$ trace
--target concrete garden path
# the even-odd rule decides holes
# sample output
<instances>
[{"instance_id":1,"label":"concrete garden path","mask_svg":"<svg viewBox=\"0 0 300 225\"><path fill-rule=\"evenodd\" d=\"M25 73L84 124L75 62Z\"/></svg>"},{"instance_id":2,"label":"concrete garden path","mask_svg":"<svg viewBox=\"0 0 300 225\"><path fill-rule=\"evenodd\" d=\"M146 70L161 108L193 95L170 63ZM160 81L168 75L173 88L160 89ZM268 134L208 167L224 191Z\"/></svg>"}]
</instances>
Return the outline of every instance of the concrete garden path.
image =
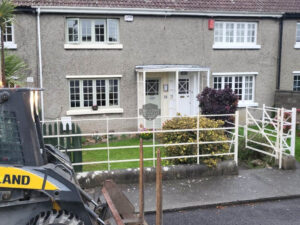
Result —
<instances>
[{"instance_id":1,"label":"concrete garden path","mask_svg":"<svg viewBox=\"0 0 300 225\"><path fill-rule=\"evenodd\" d=\"M205 207L226 204L232 204L268 200L276 199L300 197L300 167L297 163L297 170L293 170L287 171L275 169L262 169L240 170L239 175L231 176L222 176L192 179L171 180L163 181L163 210L173 210L196 207ZM151 212L155 211L155 183L145 183L145 212ZM138 212L138 184L123 184L119 186L136 208Z\"/></svg>"}]
</instances>

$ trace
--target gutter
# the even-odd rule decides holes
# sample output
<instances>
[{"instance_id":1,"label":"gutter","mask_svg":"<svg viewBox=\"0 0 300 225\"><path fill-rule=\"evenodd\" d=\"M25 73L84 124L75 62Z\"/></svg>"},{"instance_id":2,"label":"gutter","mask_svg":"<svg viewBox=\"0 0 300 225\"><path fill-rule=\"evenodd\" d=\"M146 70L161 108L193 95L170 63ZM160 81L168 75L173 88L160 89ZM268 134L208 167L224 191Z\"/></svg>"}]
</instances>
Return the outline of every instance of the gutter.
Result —
<instances>
[{"instance_id":1,"label":"gutter","mask_svg":"<svg viewBox=\"0 0 300 225\"><path fill-rule=\"evenodd\" d=\"M277 74L276 85L276 89L279 90L280 88L281 73L281 69L282 53L282 44L283 28L283 17L280 18L279 27L279 34L278 51L277 68Z\"/></svg>"},{"instance_id":2,"label":"gutter","mask_svg":"<svg viewBox=\"0 0 300 225\"><path fill-rule=\"evenodd\" d=\"M43 72L42 59L41 42L40 22L40 12L41 12L40 8L37 8L37 27L38 45L38 49L39 67L39 74L40 88L43 89ZM43 91L40 92L41 102L41 118L43 122L44 120L44 100Z\"/></svg>"},{"instance_id":3,"label":"gutter","mask_svg":"<svg viewBox=\"0 0 300 225\"><path fill-rule=\"evenodd\" d=\"M118 14L118 15L122 14L127 15L125 14L136 15L146 15L169 16L195 16L216 17L256 17L277 18L281 18L284 13L262 13L240 12L210 12L190 11L170 9L157 9L135 8L122 8L88 7L72 7L50 6L32 6L32 8L39 8L41 13L55 13L74 14L78 13L83 14Z\"/></svg>"}]
</instances>

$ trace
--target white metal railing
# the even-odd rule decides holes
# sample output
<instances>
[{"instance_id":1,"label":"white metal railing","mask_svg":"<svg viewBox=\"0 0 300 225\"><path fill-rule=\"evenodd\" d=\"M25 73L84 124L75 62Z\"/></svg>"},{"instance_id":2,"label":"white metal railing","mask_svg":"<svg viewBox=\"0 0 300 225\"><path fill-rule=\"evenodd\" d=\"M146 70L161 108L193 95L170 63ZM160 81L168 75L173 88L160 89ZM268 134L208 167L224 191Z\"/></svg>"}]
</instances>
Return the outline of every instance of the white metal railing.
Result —
<instances>
[{"instance_id":1,"label":"white metal railing","mask_svg":"<svg viewBox=\"0 0 300 225\"><path fill-rule=\"evenodd\" d=\"M263 105L263 108L251 107L246 107L246 123L245 130L246 148L265 154L278 159L279 163L279 168L283 167L282 166L282 158L283 154L295 156L295 149L296 127L296 108L293 108L290 110L283 108L276 108ZM256 148L248 144L252 143L272 149L272 152L265 151L260 148ZM262 135L267 142L267 143L258 142L252 139L257 135ZM249 138L249 133L254 133L256 134ZM288 129L285 130L286 126L290 128Z\"/></svg>"},{"instance_id":2,"label":"white metal railing","mask_svg":"<svg viewBox=\"0 0 300 225\"><path fill-rule=\"evenodd\" d=\"M196 158L199 165L200 161L200 158L204 157L223 156L233 156L236 163L238 163L238 151L239 113L237 110L235 114L209 115L201 115L187 116L190 118L197 118L197 127L192 129L176 129L164 130L160 128L155 128L155 120L152 121L152 129L144 130L139 129L131 131L123 131L119 130L115 127L112 127L112 121L118 121L119 124L125 121L131 121L129 120L138 121L145 119L142 117L112 118L108 117L102 118L72 119L72 123L100 122L103 127L101 132L89 132L78 134L72 134L60 133L58 128L60 127L61 119L42 121L42 124L56 124L57 130L56 134L48 135L44 135L44 139L57 138L58 149L60 146L60 142L61 138L80 137L106 137L105 147L95 147L89 148L83 147L81 148L67 149L68 152L78 152L101 151L107 151L107 159L102 161L81 162L73 163L74 166L83 165L108 164L108 170L110 170L112 163L139 162L139 158L114 160L110 159L110 151L117 149L121 151L127 149L138 149L140 145L112 146L110 142L110 135L139 135L143 133L153 134L151 143L143 144L143 148L152 148L152 158L144 158L145 161L153 161L153 166L155 166L156 156L155 152L157 147L182 146L195 145L197 150L197 155L183 155L162 157L162 160L192 158ZM174 133L187 132L195 132L197 137L194 142L172 143L166 144L157 142L157 134L166 133ZM234 123L231 123L230 127L204 128L199 127L199 121L201 117L211 118L226 117L234 117ZM200 154L200 145L209 144L219 144L221 143L226 143L230 144L229 152L216 154ZM227 140L201 141L199 139L200 132L206 131L216 131L218 130L222 130L230 136ZM188 117L186 116L174 116L172 117L160 116L155 119L163 120L162 119L166 120L176 118ZM113 128L117 131L115 132L109 131Z\"/></svg>"}]
</instances>

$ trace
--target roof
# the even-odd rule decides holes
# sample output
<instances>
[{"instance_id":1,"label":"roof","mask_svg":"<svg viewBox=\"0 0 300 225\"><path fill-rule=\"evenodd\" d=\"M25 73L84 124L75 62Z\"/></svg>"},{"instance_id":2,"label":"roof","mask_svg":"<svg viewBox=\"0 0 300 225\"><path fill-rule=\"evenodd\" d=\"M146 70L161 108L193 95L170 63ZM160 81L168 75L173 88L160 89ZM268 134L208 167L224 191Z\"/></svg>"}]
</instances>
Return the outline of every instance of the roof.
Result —
<instances>
[{"instance_id":1,"label":"roof","mask_svg":"<svg viewBox=\"0 0 300 225\"><path fill-rule=\"evenodd\" d=\"M243 12L264 13L262 12L273 13L284 12L295 13L300 12L300 0L12 0L18 6L52 6L75 7L88 7L111 8L154 9L171 9L183 11L219 12Z\"/></svg>"}]
</instances>

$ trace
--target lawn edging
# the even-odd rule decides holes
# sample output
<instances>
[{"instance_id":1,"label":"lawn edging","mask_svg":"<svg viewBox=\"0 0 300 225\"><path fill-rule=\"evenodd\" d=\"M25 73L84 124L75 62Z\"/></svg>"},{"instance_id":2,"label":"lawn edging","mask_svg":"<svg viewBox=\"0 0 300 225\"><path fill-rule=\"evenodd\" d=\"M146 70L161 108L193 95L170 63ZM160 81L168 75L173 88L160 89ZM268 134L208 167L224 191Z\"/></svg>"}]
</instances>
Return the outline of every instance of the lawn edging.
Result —
<instances>
[{"instance_id":1,"label":"lawn edging","mask_svg":"<svg viewBox=\"0 0 300 225\"><path fill-rule=\"evenodd\" d=\"M205 165L199 165L195 164L189 165L185 165L163 166L162 171L163 180L169 180L191 178L195 178L212 176L233 175L238 175L238 168L234 160L226 160L218 164L216 168L210 168ZM83 172L77 174L77 178L82 188L92 188L102 186L104 181L110 179L114 181L119 184L138 183L139 175L139 167L134 169L127 169L107 171L108 170L103 171ZM145 182L155 182L156 171L154 167L148 167L144 169Z\"/></svg>"}]
</instances>

